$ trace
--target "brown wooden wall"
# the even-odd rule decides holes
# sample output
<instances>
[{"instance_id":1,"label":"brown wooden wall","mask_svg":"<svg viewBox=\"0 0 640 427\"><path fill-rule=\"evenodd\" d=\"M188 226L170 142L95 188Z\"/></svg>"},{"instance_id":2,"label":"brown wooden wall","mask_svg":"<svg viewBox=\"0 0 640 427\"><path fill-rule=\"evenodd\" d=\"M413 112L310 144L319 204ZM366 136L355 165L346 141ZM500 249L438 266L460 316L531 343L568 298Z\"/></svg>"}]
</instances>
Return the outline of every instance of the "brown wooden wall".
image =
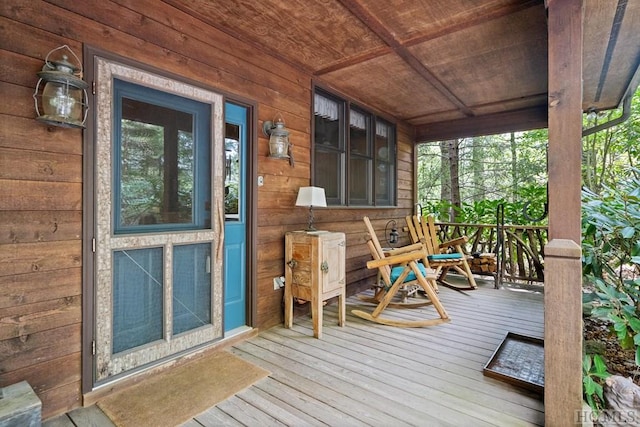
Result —
<instances>
[{"instance_id":1,"label":"brown wooden wall","mask_svg":"<svg viewBox=\"0 0 640 427\"><path fill-rule=\"evenodd\" d=\"M47 418L81 405L82 255L82 131L45 126L36 121L32 95L45 56L52 49L67 43L79 56L86 44L198 82L205 86L255 102L259 124L281 112L291 133L296 164L293 169L285 162L267 157L268 143L259 131L257 174L264 176L264 186L258 188L257 249L257 316L253 326L267 328L282 321L282 290L273 291L272 278L284 274L284 232L305 226L308 210L293 207L298 188L310 184L311 76L221 32L161 2L150 0L79 1L75 0L3 0L0 4L0 113L0 387L22 380L28 380L43 402L43 417ZM350 294L372 283L364 264L369 258L364 239L363 215L370 215L381 236L387 220L393 217L399 221L413 208L413 129L398 123L398 209L316 209L315 214L318 228L345 232L347 236L347 278Z\"/></svg>"}]
</instances>

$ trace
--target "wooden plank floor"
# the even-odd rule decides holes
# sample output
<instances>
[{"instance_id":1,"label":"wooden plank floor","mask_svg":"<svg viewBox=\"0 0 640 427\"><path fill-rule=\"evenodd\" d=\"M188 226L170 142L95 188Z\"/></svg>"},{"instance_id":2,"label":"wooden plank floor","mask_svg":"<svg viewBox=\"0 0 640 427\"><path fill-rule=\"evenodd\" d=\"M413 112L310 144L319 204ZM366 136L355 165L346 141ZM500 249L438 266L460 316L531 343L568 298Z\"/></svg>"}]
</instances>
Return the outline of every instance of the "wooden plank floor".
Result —
<instances>
[{"instance_id":1,"label":"wooden plank floor","mask_svg":"<svg viewBox=\"0 0 640 427\"><path fill-rule=\"evenodd\" d=\"M326 306L322 340L313 338L311 319L307 316L296 318L292 330L277 326L231 348L231 352L270 371L270 376L190 420L185 426L315 426L319 425L342 426L523 426L544 424L544 408L541 399L534 394L498 380L483 376L482 369L506 334L510 332L543 338L543 298L541 294L494 289L490 283L479 281L479 290L463 293L442 287L439 294L452 322L427 328L395 328L369 322L349 314L355 308L372 309L353 296L347 300L347 325L343 328L338 327L335 305ZM398 310L390 314L412 319L436 312L427 307L415 310Z\"/></svg>"}]
</instances>

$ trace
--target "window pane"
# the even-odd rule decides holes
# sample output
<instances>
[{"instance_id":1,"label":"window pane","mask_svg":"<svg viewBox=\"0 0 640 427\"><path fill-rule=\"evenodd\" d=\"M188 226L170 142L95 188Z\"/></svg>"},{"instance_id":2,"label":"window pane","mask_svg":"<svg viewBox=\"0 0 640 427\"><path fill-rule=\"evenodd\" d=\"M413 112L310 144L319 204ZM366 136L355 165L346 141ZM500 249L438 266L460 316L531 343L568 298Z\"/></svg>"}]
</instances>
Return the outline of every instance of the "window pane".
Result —
<instances>
[{"instance_id":1,"label":"window pane","mask_svg":"<svg viewBox=\"0 0 640 427\"><path fill-rule=\"evenodd\" d=\"M371 205L371 167L372 163L370 159L362 158L351 158L350 163L350 185L349 200L351 204L358 205Z\"/></svg>"},{"instance_id":2,"label":"window pane","mask_svg":"<svg viewBox=\"0 0 640 427\"><path fill-rule=\"evenodd\" d=\"M376 198L376 204L381 205L391 205L394 203L395 183L395 144L393 136L393 127L382 121L377 120L376 123L375 141L376 157L375 180Z\"/></svg>"},{"instance_id":3,"label":"window pane","mask_svg":"<svg viewBox=\"0 0 640 427\"><path fill-rule=\"evenodd\" d=\"M113 257L113 354L158 340L163 339L163 248L158 248L115 251Z\"/></svg>"},{"instance_id":4,"label":"window pane","mask_svg":"<svg viewBox=\"0 0 640 427\"><path fill-rule=\"evenodd\" d=\"M174 335L211 323L211 245L207 243L173 247L173 331Z\"/></svg>"},{"instance_id":5,"label":"window pane","mask_svg":"<svg viewBox=\"0 0 640 427\"><path fill-rule=\"evenodd\" d=\"M338 149L343 147L340 140L340 133L341 119L343 115L341 109L341 105L337 102L316 93L314 97L314 103L315 109L314 113L315 121L315 128L314 140L315 144Z\"/></svg>"},{"instance_id":6,"label":"window pane","mask_svg":"<svg viewBox=\"0 0 640 427\"><path fill-rule=\"evenodd\" d=\"M121 142L119 149L120 174L119 179L119 227L153 224L170 224L193 223L194 171L193 116L190 114L122 97L122 119L120 125Z\"/></svg>"},{"instance_id":7,"label":"window pane","mask_svg":"<svg viewBox=\"0 0 640 427\"><path fill-rule=\"evenodd\" d=\"M240 184L240 178L241 174L240 167L240 146L239 142L240 136L240 126L226 123L225 148L225 212L227 220L237 220L239 217L239 200L241 200L239 193L241 189Z\"/></svg>"},{"instance_id":8,"label":"window pane","mask_svg":"<svg viewBox=\"0 0 640 427\"><path fill-rule=\"evenodd\" d=\"M352 154L369 155L370 151L368 141L368 130L370 126L369 116L352 109L350 113L350 149Z\"/></svg>"},{"instance_id":9,"label":"window pane","mask_svg":"<svg viewBox=\"0 0 640 427\"><path fill-rule=\"evenodd\" d=\"M341 166L341 152L318 150L315 156L315 185L325 189L325 196L328 203L341 203L341 185L342 179Z\"/></svg>"}]
</instances>

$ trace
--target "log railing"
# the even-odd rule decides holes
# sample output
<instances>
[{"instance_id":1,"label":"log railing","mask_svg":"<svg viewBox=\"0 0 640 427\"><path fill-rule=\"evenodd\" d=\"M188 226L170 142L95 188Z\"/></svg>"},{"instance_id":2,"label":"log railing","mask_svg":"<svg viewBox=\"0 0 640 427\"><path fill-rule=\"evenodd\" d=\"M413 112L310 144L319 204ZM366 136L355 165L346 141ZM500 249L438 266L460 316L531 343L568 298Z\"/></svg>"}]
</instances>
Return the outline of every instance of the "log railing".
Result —
<instances>
[{"instance_id":1,"label":"log railing","mask_svg":"<svg viewBox=\"0 0 640 427\"><path fill-rule=\"evenodd\" d=\"M475 274L489 275L494 276L497 288L503 281L528 284L544 282L544 247L548 241L548 227L544 226L506 225L498 227L494 224L471 224L438 222L440 237L441 242L467 235L469 241L464 249L476 258L472 264L472 269Z\"/></svg>"}]
</instances>

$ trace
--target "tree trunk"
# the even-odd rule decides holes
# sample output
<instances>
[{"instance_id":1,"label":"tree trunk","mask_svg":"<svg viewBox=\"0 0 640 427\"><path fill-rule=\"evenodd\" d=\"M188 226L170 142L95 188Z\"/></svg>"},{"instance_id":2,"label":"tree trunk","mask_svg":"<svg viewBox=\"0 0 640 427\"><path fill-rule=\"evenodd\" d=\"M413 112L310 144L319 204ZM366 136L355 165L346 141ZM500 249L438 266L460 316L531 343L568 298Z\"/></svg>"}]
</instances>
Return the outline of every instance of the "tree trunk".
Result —
<instances>
[{"instance_id":1,"label":"tree trunk","mask_svg":"<svg viewBox=\"0 0 640 427\"><path fill-rule=\"evenodd\" d=\"M447 141L450 167L451 204L455 207L461 208L459 173L459 139ZM450 222L456 222L456 210L452 209L450 212Z\"/></svg>"},{"instance_id":2,"label":"tree trunk","mask_svg":"<svg viewBox=\"0 0 640 427\"><path fill-rule=\"evenodd\" d=\"M477 189L474 193L473 200L477 202L484 200L486 197L486 185L484 173L484 156L483 143L486 137L473 137L472 156L473 180L473 187Z\"/></svg>"},{"instance_id":3,"label":"tree trunk","mask_svg":"<svg viewBox=\"0 0 640 427\"><path fill-rule=\"evenodd\" d=\"M511 162L511 167L512 187L513 189L511 193L512 200L513 202L518 193L519 187L519 182L517 170L517 166L518 162L516 141L515 137L515 133L511 132L510 135Z\"/></svg>"},{"instance_id":4,"label":"tree trunk","mask_svg":"<svg viewBox=\"0 0 640 427\"><path fill-rule=\"evenodd\" d=\"M440 144L441 159L440 172L441 189L440 194L440 200L445 201L451 201L451 191L450 170L449 147L447 141L441 141Z\"/></svg>"}]
</instances>

